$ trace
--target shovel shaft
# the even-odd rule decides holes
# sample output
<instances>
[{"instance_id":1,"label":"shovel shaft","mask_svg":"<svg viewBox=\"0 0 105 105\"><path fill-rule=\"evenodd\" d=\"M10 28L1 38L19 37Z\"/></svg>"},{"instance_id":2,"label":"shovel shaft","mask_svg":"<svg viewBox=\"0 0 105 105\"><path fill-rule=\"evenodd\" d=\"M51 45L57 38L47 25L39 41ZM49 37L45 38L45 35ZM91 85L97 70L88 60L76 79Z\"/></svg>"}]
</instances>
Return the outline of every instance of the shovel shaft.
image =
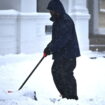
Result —
<instances>
[{"instance_id":1,"label":"shovel shaft","mask_svg":"<svg viewBox=\"0 0 105 105\"><path fill-rule=\"evenodd\" d=\"M25 84L34 72L39 65L45 57L44 55L41 59L32 71L25 80L22 84L18 90L22 89Z\"/></svg>"}]
</instances>

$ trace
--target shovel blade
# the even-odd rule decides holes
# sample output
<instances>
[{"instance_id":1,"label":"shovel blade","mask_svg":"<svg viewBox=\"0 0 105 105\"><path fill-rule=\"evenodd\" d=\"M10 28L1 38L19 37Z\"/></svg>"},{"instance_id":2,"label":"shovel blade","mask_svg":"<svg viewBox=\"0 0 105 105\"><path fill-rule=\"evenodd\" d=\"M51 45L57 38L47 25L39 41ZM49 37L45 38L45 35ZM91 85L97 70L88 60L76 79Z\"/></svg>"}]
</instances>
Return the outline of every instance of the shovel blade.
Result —
<instances>
[{"instance_id":1,"label":"shovel blade","mask_svg":"<svg viewBox=\"0 0 105 105\"><path fill-rule=\"evenodd\" d=\"M6 91L9 93L13 93L14 92L10 90Z\"/></svg>"}]
</instances>

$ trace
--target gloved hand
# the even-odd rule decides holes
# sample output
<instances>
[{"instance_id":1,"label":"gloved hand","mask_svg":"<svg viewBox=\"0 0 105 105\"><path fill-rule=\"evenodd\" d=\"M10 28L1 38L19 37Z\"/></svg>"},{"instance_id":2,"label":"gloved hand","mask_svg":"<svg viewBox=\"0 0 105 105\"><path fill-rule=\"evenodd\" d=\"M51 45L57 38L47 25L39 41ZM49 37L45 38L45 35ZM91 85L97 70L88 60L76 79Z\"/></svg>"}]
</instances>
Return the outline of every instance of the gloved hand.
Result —
<instances>
[{"instance_id":1,"label":"gloved hand","mask_svg":"<svg viewBox=\"0 0 105 105\"><path fill-rule=\"evenodd\" d=\"M51 53L49 48L47 46L44 50L44 56L50 55Z\"/></svg>"}]
</instances>

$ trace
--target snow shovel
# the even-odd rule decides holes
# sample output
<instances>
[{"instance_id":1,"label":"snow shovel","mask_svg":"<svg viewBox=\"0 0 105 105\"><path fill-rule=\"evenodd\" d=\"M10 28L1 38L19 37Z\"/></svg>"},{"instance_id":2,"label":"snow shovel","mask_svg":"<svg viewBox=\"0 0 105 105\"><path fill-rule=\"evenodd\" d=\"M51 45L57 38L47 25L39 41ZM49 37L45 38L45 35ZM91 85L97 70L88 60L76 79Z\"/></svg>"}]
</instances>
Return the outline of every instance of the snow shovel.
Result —
<instances>
[{"instance_id":1,"label":"snow shovel","mask_svg":"<svg viewBox=\"0 0 105 105\"><path fill-rule=\"evenodd\" d=\"M25 80L19 88L18 90L21 90L26 83L34 72L42 61L47 55L45 54L43 54L43 56L40 60L32 71ZM14 91L10 91L9 89L8 93L12 93Z\"/></svg>"}]
</instances>

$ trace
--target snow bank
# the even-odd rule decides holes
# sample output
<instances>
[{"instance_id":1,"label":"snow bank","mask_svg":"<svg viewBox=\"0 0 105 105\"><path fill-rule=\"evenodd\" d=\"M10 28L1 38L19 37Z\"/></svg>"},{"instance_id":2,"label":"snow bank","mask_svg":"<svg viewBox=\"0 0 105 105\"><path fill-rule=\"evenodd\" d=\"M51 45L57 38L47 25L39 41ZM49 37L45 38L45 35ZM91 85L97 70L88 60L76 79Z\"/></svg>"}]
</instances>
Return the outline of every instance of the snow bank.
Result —
<instances>
[{"instance_id":1,"label":"snow bank","mask_svg":"<svg viewBox=\"0 0 105 105\"><path fill-rule=\"evenodd\" d=\"M12 55L0 56L0 75L1 73L0 80L0 105L104 105L105 101L104 99L105 95L105 83L103 82L105 79L105 69L104 71L105 62L104 53L95 53L87 52L89 53L85 53L84 55L77 59L77 66L75 70L75 76L77 80L78 90L79 101L72 100L62 99L59 101L54 102L54 98L57 99L59 99L59 94L53 82L52 76L51 73L51 68L53 61L51 56L46 57L29 80L22 89L23 90L18 91L18 89L23 82L41 58L43 56L40 54L36 54L28 55L22 54L16 55ZM38 99L38 101L35 101L33 96L34 96L33 92L36 91L36 95ZM12 90L14 92L12 93L7 93L8 90Z\"/></svg>"}]
</instances>

